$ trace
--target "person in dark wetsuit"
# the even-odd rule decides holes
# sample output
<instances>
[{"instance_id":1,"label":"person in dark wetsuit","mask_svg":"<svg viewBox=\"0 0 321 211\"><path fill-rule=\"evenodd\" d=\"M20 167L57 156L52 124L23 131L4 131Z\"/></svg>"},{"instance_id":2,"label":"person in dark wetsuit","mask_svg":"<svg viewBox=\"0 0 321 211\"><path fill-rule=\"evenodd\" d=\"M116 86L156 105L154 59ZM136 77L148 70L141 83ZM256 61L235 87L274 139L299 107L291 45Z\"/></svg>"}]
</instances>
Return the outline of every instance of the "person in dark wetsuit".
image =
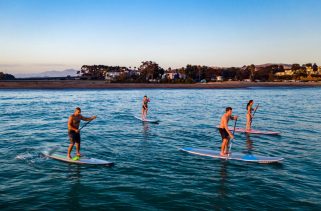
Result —
<instances>
[{"instance_id":1,"label":"person in dark wetsuit","mask_svg":"<svg viewBox=\"0 0 321 211\"><path fill-rule=\"evenodd\" d=\"M229 152L228 151L228 144L230 140L234 138L233 134L229 131L228 126L228 122L230 119L233 120L237 120L238 117L236 116L232 116L232 109L231 107L227 107L226 109L226 113L222 115L220 124L219 129L222 139L221 150L220 155L223 156L227 156Z\"/></svg>"},{"instance_id":2,"label":"person in dark wetsuit","mask_svg":"<svg viewBox=\"0 0 321 211\"><path fill-rule=\"evenodd\" d=\"M79 128L80 122L81 120L86 121L90 121L97 118L95 117L97 116L93 116L89 118L83 117L81 114L81 109L78 107L77 107L74 112L75 113L71 115L68 120L68 135L70 140L70 144L68 148L67 157L67 158L71 159L72 158L71 155L70 155L74 145L76 144L76 155L80 157L81 156L80 151L80 133Z\"/></svg>"},{"instance_id":3,"label":"person in dark wetsuit","mask_svg":"<svg viewBox=\"0 0 321 211\"><path fill-rule=\"evenodd\" d=\"M150 101L150 99L145 95L142 102L142 120L145 120L147 116L148 110L148 104Z\"/></svg>"}]
</instances>

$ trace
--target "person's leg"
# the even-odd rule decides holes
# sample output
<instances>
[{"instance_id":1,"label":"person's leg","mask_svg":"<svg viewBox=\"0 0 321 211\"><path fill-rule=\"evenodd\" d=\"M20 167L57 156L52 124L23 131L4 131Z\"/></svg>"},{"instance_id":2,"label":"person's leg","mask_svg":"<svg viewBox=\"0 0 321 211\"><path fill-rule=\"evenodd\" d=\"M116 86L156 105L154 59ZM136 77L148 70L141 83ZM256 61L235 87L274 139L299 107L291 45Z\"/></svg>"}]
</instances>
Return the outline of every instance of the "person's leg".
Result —
<instances>
[{"instance_id":1,"label":"person's leg","mask_svg":"<svg viewBox=\"0 0 321 211\"><path fill-rule=\"evenodd\" d=\"M145 116L145 120L147 117L148 107L147 109L146 107Z\"/></svg>"},{"instance_id":2,"label":"person's leg","mask_svg":"<svg viewBox=\"0 0 321 211\"><path fill-rule=\"evenodd\" d=\"M225 152L226 155L230 153L229 151L230 143L230 139L228 136L225 150L224 154Z\"/></svg>"},{"instance_id":3,"label":"person's leg","mask_svg":"<svg viewBox=\"0 0 321 211\"><path fill-rule=\"evenodd\" d=\"M146 109L144 109L143 114L143 118L145 121L146 117Z\"/></svg>"},{"instance_id":4,"label":"person's leg","mask_svg":"<svg viewBox=\"0 0 321 211\"><path fill-rule=\"evenodd\" d=\"M77 143L76 144L76 154L77 156L81 156L80 151L80 142L79 142Z\"/></svg>"},{"instance_id":5,"label":"person's leg","mask_svg":"<svg viewBox=\"0 0 321 211\"><path fill-rule=\"evenodd\" d=\"M144 120L144 108L142 108L141 115L142 120Z\"/></svg>"},{"instance_id":6,"label":"person's leg","mask_svg":"<svg viewBox=\"0 0 321 211\"><path fill-rule=\"evenodd\" d=\"M247 114L246 117L247 120L246 125L246 130L250 130L251 128L251 119L249 114Z\"/></svg>"},{"instance_id":7,"label":"person's leg","mask_svg":"<svg viewBox=\"0 0 321 211\"><path fill-rule=\"evenodd\" d=\"M227 138L223 138L221 146L221 150L220 155L222 156L226 155L226 149L228 141L228 139Z\"/></svg>"},{"instance_id":8,"label":"person's leg","mask_svg":"<svg viewBox=\"0 0 321 211\"><path fill-rule=\"evenodd\" d=\"M73 147L74 145L74 143L70 143L69 148L68 146L67 158L71 159L71 155L70 155Z\"/></svg>"},{"instance_id":9,"label":"person's leg","mask_svg":"<svg viewBox=\"0 0 321 211\"><path fill-rule=\"evenodd\" d=\"M80 139L80 133L76 134L76 154L77 156L81 156L80 151L80 142L81 144Z\"/></svg>"}]
</instances>

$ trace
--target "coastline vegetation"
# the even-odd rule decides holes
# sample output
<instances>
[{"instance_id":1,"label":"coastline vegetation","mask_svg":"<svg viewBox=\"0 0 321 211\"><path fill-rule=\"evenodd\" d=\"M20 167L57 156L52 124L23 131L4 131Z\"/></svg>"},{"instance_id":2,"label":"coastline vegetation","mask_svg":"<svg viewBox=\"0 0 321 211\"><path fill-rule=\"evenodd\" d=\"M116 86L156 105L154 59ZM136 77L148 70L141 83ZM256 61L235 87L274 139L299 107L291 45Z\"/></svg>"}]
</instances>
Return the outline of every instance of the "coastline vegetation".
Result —
<instances>
[{"instance_id":1,"label":"coastline vegetation","mask_svg":"<svg viewBox=\"0 0 321 211\"><path fill-rule=\"evenodd\" d=\"M13 75L1 72L0 73L0 80L14 80L15 78Z\"/></svg>"},{"instance_id":2,"label":"coastline vegetation","mask_svg":"<svg viewBox=\"0 0 321 211\"><path fill-rule=\"evenodd\" d=\"M169 68L166 70L153 61L143 61L139 67L127 67L98 65L83 65L80 71L78 71L79 79L88 80L106 80L112 83L192 83L199 82L222 81L260 81L267 82L290 80L311 81L321 81L321 67L318 67L316 63L284 65L285 64L245 65L242 67L212 67L197 65L191 65L189 64L184 67L175 69Z\"/></svg>"},{"instance_id":3,"label":"coastline vegetation","mask_svg":"<svg viewBox=\"0 0 321 211\"><path fill-rule=\"evenodd\" d=\"M199 82L203 83L210 82L235 81L270 82L293 81L321 81L321 66L319 67L316 63L299 64L291 64L293 65L283 64L245 65L242 67L211 67L199 65L193 65L189 64L184 67L173 69L171 68L165 69L155 62L151 61L143 61L139 67L133 67L98 65L83 65L77 73L77 77L68 76L64 77L28 78L16 78L13 75L0 72L0 80L26 80L30 79L37 80L103 80L109 83L159 83L190 84Z\"/></svg>"}]
</instances>

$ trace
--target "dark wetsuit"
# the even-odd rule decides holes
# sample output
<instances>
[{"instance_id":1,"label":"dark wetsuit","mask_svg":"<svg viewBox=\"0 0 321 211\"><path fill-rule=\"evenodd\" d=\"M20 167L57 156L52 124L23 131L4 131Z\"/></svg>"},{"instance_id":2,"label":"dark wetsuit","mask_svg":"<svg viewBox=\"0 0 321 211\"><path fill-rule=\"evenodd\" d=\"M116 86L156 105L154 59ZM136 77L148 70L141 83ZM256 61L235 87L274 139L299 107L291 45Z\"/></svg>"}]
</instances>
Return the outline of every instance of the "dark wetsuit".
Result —
<instances>
[{"instance_id":1,"label":"dark wetsuit","mask_svg":"<svg viewBox=\"0 0 321 211\"><path fill-rule=\"evenodd\" d=\"M73 130L68 129L68 135L70 140L70 144L74 144L76 143L80 144L80 133L78 133ZM72 115L73 117L72 126L76 128L78 128L80 123L80 121L82 117L81 115L77 116L77 117L73 115Z\"/></svg>"},{"instance_id":2,"label":"dark wetsuit","mask_svg":"<svg viewBox=\"0 0 321 211\"><path fill-rule=\"evenodd\" d=\"M219 128L219 131L221 135L222 139L222 140L226 138L227 140L229 136L229 135L225 128Z\"/></svg>"},{"instance_id":3,"label":"dark wetsuit","mask_svg":"<svg viewBox=\"0 0 321 211\"><path fill-rule=\"evenodd\" d=\"M147 100L145 101L144 102L144 103L142 107L144 109L148 109L148 100Z\"/></svg>"}]
</instances>

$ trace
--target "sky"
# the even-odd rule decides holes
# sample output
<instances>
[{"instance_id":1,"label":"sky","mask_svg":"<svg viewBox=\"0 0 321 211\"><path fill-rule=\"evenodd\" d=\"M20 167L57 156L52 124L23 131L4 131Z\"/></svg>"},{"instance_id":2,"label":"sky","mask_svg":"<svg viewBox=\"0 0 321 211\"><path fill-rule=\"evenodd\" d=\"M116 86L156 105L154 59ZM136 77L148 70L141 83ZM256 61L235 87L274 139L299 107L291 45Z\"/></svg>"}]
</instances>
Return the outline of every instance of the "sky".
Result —
<instances>
[{"instance_id":1,"label":"sky","mask_svg":"<svg viewBox=\"0 0 321 211\"><path fill-rule=\"evenodd\" d=\"M154 61L164 68L173 68L182 67L188 64L228 67L254 64L277 63L294 64L316 63L321 66L321 1L315 0L139 0L0 0L0 71L12 74L21 73L33 73L51 70L80 69L82 65L92 65L96 64L125 66L130 67L139 67L142 61Z\"/></svg>"}]
</instances>

